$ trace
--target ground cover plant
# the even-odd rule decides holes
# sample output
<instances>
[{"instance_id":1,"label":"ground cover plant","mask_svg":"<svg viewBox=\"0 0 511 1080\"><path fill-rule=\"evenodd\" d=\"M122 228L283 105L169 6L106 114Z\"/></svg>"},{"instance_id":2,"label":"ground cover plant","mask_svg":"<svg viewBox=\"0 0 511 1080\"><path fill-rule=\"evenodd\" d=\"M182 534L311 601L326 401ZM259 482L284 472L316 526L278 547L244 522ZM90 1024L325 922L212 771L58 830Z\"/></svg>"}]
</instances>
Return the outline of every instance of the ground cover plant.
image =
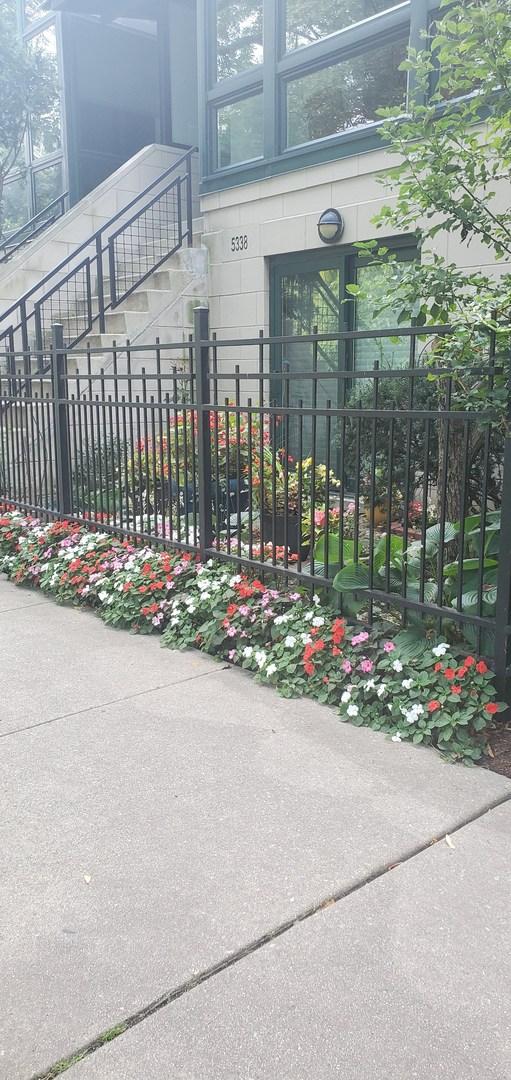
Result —
<instances>
[{"instance_id":1,"label":"ground cover plant","mask_svg":"<svg viewBox=\"0 0 511 1080\"><path fill-rule=\"evenodd\" d=\"M0 510L0 570L17 584L38 587L59 601L92 608L108 623L140 633L163 633L163 643L172 648L196 647L253 673L258 681L272 685L285 697L305 695L338 709L341 719L387 733L397 743L404 741L433 746L453 760L475 761L484 753L488 729L495 714L505 711L505 704L495 699L492 673L484 661L431 636L413 657L406 649L406 636L381 624L370 629L348 624L330 603L304 589L257 579L237 571L230 561L202 564L192 552L150 549L106 533L96 526L85 528L68 520L45 524L8 507Z\"/></svg>"}]
</instances>

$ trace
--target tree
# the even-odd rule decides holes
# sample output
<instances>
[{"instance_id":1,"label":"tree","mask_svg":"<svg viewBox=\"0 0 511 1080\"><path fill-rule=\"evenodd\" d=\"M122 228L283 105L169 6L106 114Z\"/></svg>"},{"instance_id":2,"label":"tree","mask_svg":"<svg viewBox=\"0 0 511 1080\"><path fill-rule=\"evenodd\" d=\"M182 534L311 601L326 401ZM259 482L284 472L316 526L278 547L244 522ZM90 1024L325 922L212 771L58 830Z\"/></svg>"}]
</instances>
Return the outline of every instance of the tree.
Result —
<instances>
[{"instance_id":1,"label":"tree","mask_svg":"<svg viewBox=\"0 0 511 1080\"><path fill-rule=\"evenodd\" d=\"M3 221L2 198L6 177L23 162L23 146L30 115L39 118L54 111L57 98L55 60L45 52L43 46L36 41L25 47L18 31L15 0L0 0L0 237Z\"/></svg>"},{"instance_id":2,"label":"tree","mask_svg":"<svg viewBox=\"0 0 511 1080\"><path fill-rule=\"evenodd\" d=\"M505 264L511 260L511 201L508 196L511 167L511 0L441 0L437 20L423 49L411 49L403 67L408 71L411 91L405 117L393 109L380 110L384 120L381 133L399 162L387 171L385 180L394 196L394 204L384 206L374 221L381 228L415 233L422 258L400 279L395 277L384 302L400 312L399 322L415 319L421 325L450 323L455 333L435 340L429 354L435 366L464 367L487 361L489 332L495 334L498 358L508 364L511 310L511 274ZM451 408L487 409L490 402L498 412L502 432L507 426L507 373L496 379L489 396L487 375L480 378L456 378ZM481 269L464 270L433 250L438 237L443 234L457 234L468 246L477 240L487 252L487 263L502 263L499 274L484 273ZM463 448L463 424L452 424L446 490L440 486L439 496L445 500L448 518L454 519L459 513ZM481 450L483 434L480 425L473 433L470 449L472 464ZM360 246L385 260L393 256L375 242ZM442 470L443 448L439 447L440 474ZM443 383L437 385L441 405Z\"/></svg>"}]
</instances>

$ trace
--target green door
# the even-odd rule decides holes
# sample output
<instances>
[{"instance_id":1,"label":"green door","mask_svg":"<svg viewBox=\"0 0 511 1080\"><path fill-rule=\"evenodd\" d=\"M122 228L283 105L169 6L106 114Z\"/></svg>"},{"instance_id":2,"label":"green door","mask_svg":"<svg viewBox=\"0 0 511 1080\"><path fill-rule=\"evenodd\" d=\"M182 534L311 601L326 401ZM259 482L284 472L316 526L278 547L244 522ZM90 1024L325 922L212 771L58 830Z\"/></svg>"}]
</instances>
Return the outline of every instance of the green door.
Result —
<instances>
[{"instance_id":1,"label":"green door","mask_svg":"<svg viewBox=\"0 0 511 1080\"><path fill-rule=\"evenodd\" d=\"M376 317L374 311L389 284L389 279L404 273L407 264L416 257L416 248L409 243L396 250L397 260L383 266L366 256L361 256L353 249L339 248L303 253L273 259L271 271L271 333L278 336L305 336L313 333L326 334L355 329L365 330L392 327L397 324L397 314L390 305ZM323 408L341 406L352 391L353 383L342 379L329 378L313 380L304 376L315 369L320 373L369 369L376 367L398 368L408 364L409 348L407 339L393 340L387 338L352 342L320 342L315 351L313 343L299 342L286 343L273 349L272 365L276 372L287 368L294 377L289 380L289 405ZM289 428L289 448L294 457L301 448L304 457L311 454L314 446L317 461L325 463L330 454L331 465L335 468L336 421L319 416L314 427L311 417L291 418ZM351 283L361 285L364 297L354 301L346 287ZM275 400L283 404L280 380L275 380Z\"/></svg>"}]
</instances>

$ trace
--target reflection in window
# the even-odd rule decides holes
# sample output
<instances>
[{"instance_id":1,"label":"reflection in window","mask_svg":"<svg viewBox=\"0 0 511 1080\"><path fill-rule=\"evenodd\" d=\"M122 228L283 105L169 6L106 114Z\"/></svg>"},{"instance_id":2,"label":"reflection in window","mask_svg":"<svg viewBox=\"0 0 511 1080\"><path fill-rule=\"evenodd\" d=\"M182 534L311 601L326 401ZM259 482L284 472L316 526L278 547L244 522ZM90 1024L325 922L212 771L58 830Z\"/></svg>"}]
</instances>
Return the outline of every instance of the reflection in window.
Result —
<instances>
[{"instance_id":1,"label":"reflection in window","mask_svg":"<svg viewBox=\"0 0 511 1080\"><path fill-rule=\"evenodd\" d=\"M313 0L286 0L286 48L289 50L308 45L350 25L374 15L392 6L393 0Z\"/></svg>"},{"instance_id":2,"label":"reflection in window","mask_svg":"<svg viewBox=\"0 0 511 1080\"><path fill-rule=\"evenodd\" d=\"M35 45L47 58L51 83L48 90L47 107L41 115L32 115L30 123L32 154L32 159L40 159L61 148L61 120L57 52L56 30L55 26L51 26L31 39Z\"/></svg>"},{"instance_id":3,"label":"reflection in window","mask_svg":"<svg viewBox=\"0 0 511 1080\"><path fill-rule=\"evenodd\" d=\"M319 139L370 123L377 120L377 110L383 106L400 106L404 103L406 91L406 73L398 70L398 65L405 59L407 42L403 39L355 56L351 59L321 69L289 82L287 86L287 145L292 146Z\"/></svg>"},{"instance_id":4,"label":"reflection in window","mask_svg":"<svg viewBox=\"0 0 511 1080\"><path fill-rule=\"evenodd\" d=\"M25 175L5 183L2 196L2 204L0 208L0 235L7 236L26 223L30 216L28 206L27 183Z\"/></svg>"},{"instance_id":5,"label":"reflection in window","mask_svg":"<svg viewBox=\"0 0 511 1080\"><path fill-rule=\"evenodd\" d=\"M238 74L257 64L261 63L263 58L263 0L217 0L217 80Z\"/></svg>"},{"instance_id":6,"label":"reflection in window","mask_svg":"<svg viewBox=\"0 0 511 1080\"><path fill-rule=\"evenodd\" d=\"M61 162L57 163L35 171L33 175L34 189L35 211L37 213L42 210L60 195L62 194L63 188Z\"/></svg>"},{"instance_id":7,"label":"reflection in window","mask_svg":"<svg viewBox=\"0 0 511 1080\"><path fill-rule=\"evenodd\" d=\"M218 168L224 168L234 164L255 159L263 155L263 119L262 94L257 94L236 102L220 107L217 112L218 152Z\"/></svg>"},{"instance_id":8,"label":"reflection in window","mask_svg":"<svg viewBox=\"0 0 511 1080\"><path fill-rule=\"evenodd\" d=\"M25 0L24 5L24 14L25 22L30 22L45 15L50 7L50 0Z\"/></svg>"},{"instance_id":9,"label":"reflection in window","mask_svg":"<svg viewBox=\"0 0 511 1080\"><path fill-rule=\"evenodd\" d=\"M356 280L362 291L362 296L357 299L355 307L355 330L366 330L389 329L398 326L398 318L402 305L394 306L391 301L382 308L382 301L389 291L403 279L410 262L397 260L384 264L369 264L357 267ZM406 337L397 340L389 338L372 339L354 341L354 365L357 370L376 368L377 364L381 368L396 369L408 366L410 342Z\"/></svg>"}]
</instances>

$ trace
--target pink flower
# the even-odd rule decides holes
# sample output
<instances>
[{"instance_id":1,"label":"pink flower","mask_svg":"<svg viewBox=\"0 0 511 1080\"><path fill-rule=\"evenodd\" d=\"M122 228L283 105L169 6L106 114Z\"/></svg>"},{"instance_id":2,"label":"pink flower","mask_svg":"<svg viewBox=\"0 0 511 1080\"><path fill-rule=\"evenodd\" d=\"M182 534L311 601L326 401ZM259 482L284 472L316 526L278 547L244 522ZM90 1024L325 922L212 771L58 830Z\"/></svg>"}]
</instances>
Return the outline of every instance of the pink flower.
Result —
<instances>
[{"instance_id":1,"label":"pink flower","mask_svg":"<svg viewBox=\"0 0 511 1080\"><path fill-rule=\"evenodd\" d=\"M239 610L240 615L244 616L245 617L249 615L251 610L248 605L241 605L238 610Z\"/></svg>"},{"instance_id":2,"label":"pink flower","mask_svg":"<svg viewBox=\"0 0 511 1080\"><path fill-rule=\"evenodd\" d=\"M289 597L290 600L294 602L298 601L301 598L299 593L291 593Z\"/></svg>"},{"instance_id":3,"label":"pink flower","mask_svg":"<svg viewBox=\"0 0 511 1080\"><path fill-rule=\"evenodd\" d=\"M371 673L373 669L373 665L372 661L368 659L365 659L361 662L360 667L361 671L367 674Z\"/></svg>"},{"instance_id":4,"label":"pink flower","mask_svg":"<svg viewBox=\"0 0 511 1080\"><path fill-rule=\"evenodd\" d=\"M384 650L386 653L390 653L395 650L395 646L393 642L389 641L386 641L383 646Z\"/></svg>"},{"instance_id":5,"label":"pink flower","mask_svg":"<svg viewBox=\"0 0 511 1080\"><path fill-rule=\"evenodd\" d=\"M230 650L228 654L228 658L231 662L235 659L236 655L236 650L234 649L232 650Z\"/></svg>"},{"instance_id":6,"label":"pink flower","mask_svg":"<svg viewBox=\"0 0 511 1080\"><path fill-rule=\"evenodd\" d=\"M345 673L349 674L353 671L352 665L349 660L344 660L342 664L342 668Z\"/></svg>"},{"instance_id":7,"label":"pink flower","mask_svg":"<svg viewBox=\"0 0 511 1080\"><path fill-rule=\"evenodd\" d=\"M232 637L236 636L237 631L235 627L231 626L229 626L227 630L227 636Z\"/></svg>"},{"instance_id":8,"label":"pink flower","mask_svg":"<svg viewBox=\"0 0 511 1080\"><path fill-rule=\"evenodd\" d=\"M351 644L354 646L361 644L368 640L369 636L368 632L363 631L356 635L351 639Z\"/></svg>"}]
</instances>

